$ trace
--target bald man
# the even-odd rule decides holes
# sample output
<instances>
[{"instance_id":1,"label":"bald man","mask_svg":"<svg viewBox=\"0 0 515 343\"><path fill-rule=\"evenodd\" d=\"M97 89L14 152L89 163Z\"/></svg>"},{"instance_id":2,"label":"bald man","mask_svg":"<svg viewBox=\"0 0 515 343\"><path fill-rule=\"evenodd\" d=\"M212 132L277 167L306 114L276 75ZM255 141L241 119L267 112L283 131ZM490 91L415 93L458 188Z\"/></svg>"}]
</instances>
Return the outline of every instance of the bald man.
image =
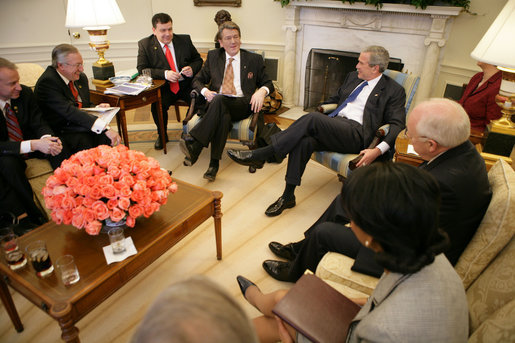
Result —
<instances>
[{"instance_id":1,"label":"bald man","mask_svg":"<svg viewBox=\"0 0 515 343\"><path fill-rule=\"evenodd\" d=\"M450 246L445 254L450 262L454 265L478 228L491 199L491 192L484 161L468 138L470 133L470 121L462 106L455 102L447 99L431 99L416 106L408 117L406 134L415 150L425 161L420 167L433 175L438 182L441 190L440 225L450 238ZM354 270L375 276L380 276L384 270L374 260L372 251L360 244L349 228L343 226L349 222L341 206L341 198L338 196L318 221L305 232L305 239L299 242L283 245L277 242L270 242L269 247L278 256L291 261L286 262L270 260L263 261L263 268L273 277L282 281L296 281L307 268L315 271L321 258L329 251L338 252L355 259Z\"/></svg>"}]
</instances>

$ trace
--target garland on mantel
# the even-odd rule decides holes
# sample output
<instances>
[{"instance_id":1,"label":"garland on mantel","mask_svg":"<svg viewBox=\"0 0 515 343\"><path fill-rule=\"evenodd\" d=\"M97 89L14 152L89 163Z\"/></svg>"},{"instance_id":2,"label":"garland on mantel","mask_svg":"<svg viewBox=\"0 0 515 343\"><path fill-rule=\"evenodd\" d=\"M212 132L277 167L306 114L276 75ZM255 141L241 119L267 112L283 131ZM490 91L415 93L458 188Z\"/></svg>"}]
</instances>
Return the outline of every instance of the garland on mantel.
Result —
<instances>
[{"instance_id":1,"label":"garland on mantel","mask_svg":"<svg viewBox=\"0 0 515 343\"><path fill-rule=\"evenodd\" d=\"M379 9L386 3L409 4L414 6L417 8L425 9L428 6L452 6L461 7L467 12L469 12L470 4L470 0L340 0L344 3L347 2L351 4L358 2L363 2L366 4L371 4ZM276 1L280 1L282 6L283 7L289 4L291 0L273 0Z\"/></svg>"}]
</instances>

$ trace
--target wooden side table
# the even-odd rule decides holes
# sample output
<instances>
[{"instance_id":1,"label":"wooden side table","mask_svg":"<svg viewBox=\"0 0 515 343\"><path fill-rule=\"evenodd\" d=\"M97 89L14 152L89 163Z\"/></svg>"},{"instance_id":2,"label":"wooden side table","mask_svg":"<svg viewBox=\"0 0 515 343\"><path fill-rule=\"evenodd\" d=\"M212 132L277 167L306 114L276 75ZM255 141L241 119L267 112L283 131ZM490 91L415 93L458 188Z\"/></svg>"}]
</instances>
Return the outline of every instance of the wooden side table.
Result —
<instances>
[{"instance_id":1,"label":"wooden side table","mask_svg":"<svg viewBox=\"0 0 515 343\"><path fill-rule=\"evenodd\" d=\"M408 153L408 149L409 141L405 136L405 129L399 133L396 139L395 144L395 148L394 161L409 164L415 166L417 166L424 162L422 158L416 154Z\"/></svg>"},{"instance_id":2,"label":"wooden side table","mask_svg":"<svg viewBox=\"0 0 515 343\"><path fill-rule=\"evenodd\" d=\"M90 98L92 103L108 103L112 106L120 107L120 109L116 115L118 129L123 139L124 144L129 148L129 144L125 111L145 106L149 104L157 102L158 103L159 131L163 146L164 153L167 154L167 149L165 140L163 116L161 102L161 93L160 88L166 82L163 80L153 80L153 84L150 88L135 96L129 95L122 95L104 94L105 88L100 86L90 85Z\"/></svg>"}]
</instances>

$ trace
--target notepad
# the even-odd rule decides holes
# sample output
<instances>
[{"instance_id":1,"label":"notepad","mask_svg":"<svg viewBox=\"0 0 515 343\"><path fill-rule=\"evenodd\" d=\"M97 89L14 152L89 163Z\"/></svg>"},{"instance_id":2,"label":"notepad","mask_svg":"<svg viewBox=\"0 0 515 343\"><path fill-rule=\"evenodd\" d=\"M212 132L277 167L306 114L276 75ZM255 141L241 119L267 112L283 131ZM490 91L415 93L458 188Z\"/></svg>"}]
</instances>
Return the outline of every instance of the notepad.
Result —
<instances>
[{"instance_id":1,"label":"notepad","mask_svg":"<svg viewBox=\"0 0 515 343\"><path fill-rule=\"evenodd\" d=\"M120 107L95 107L91 108L82 108L82 110L86 111L91 114L92 114L101 119L108 125L112 120L116 114L120 109Z\"/></svg>"}]
</instances>

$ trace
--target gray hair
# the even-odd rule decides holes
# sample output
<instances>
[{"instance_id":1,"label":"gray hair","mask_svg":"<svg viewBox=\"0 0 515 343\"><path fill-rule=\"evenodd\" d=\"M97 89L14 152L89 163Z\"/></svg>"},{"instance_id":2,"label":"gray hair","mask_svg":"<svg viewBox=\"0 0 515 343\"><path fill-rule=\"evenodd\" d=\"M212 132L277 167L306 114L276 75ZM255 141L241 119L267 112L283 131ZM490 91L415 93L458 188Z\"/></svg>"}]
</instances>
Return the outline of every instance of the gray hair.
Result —
<instances>
[{"instance_id":1,"label":"gray hair","mask_svg":"<svg viewBox=\"0 0 515 343\"><path fill-rule=\"evenodd\" d=\"M251 343L258 342L253 326L243 310L230 295L225 292L220 286L203 276L199 275L178 283L171 285L160 294L148 311L132 339L132 343L166 343L170 342L193 343L223 343L227 342L242 343Z\"/></svg>"},{"instance_id":2,"label":"gray hair","mask_svg":"<svg viewBox=\"0 0 515 343\"><path fill-rule=\"evenodd\" d=\"M218 39L221 39L222 37L222 33L224 29L235 30L237 30L239 34L239 35L241 39L241 32L239 26L235 23L231 21L226 21L219 25L218 29L218 33L217 35Z\"/></svg>"},{"instance_id":3,"label":"gray hair","mask_svg":"<svg viewBox=\"0 0 515 343\"><path fill-rule=\"evenodd\" d=\"M12 70L17 70L17 66L15 64L8 60L4 58L0 57L0 68L6 68Z\"/></svg>"},{"instance_id":4,"label":"gray hair","mask_svg":"<svg viewBox=\"0 0 515 343\"><path fill-rule=\"evenodd\" d=\"M420 118L416 126L416 130L418 135L426 137L436 141L439 145L450 148L456 147L469 139L470 133L470 120L466 112L460 104L452 100L440 98L433 98L419 104L417 107L425 113Z\"/></svg>"},{"instance_id":5,"label":"gray hair","mask_svg":"<svg viewBox=\"0 0 515 343\"><path fill-rule=\"evenodd\" d=\"M379 67L379 72L383 72L387 69L389 62L389 57L390 59L389 53L384 47L380 46L368 46L361 52L366 52L370 53L369 67L370 66L372 67L378 65Z\"/></svg>"},{"instance_id":6,"label":"gray hair","mask_svg":"<svg viewBox=\"0 0 515 343\"><path fill-rule=\"evenodd\" d=\"M70 54L75 53L79 53L78 49L74 46L69 44L60 44L53 48L51 56L52 58L52 67L57 68L57 64L59 63L63 63L63 60Z\"/></svg>"}]
</instances>

